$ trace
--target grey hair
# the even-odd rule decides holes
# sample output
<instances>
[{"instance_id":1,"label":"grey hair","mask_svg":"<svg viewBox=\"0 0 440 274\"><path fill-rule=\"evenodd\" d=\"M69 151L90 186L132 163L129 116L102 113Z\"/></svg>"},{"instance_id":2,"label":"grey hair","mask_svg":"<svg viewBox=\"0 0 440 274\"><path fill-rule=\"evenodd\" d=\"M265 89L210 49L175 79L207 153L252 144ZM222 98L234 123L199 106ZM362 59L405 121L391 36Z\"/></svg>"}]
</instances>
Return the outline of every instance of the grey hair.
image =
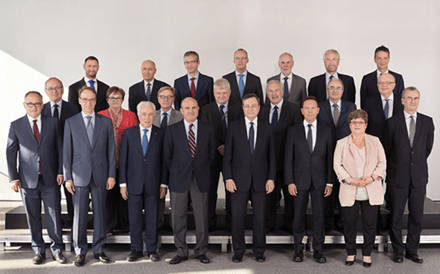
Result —
<instances>
[{"instance_id":1,"label":"grey hair","mask_svg":"<svg viewBox=\"0 0 440 274\"><path fill-rule=\"evenodd\" d=\"M344 89L344 82L343 84L342 80L338 79L331 79L333 80L329 81L326 88L328 89L329 87L330 82L335 81L337 81L341 83L343 91Z\"/></svg>"},{"instance_id":2,"label":"grey hair","mask_svg":"<svg viewBox=\"0 0 440 274\"><path fill-rule=\"evenodd\" d=\"M143 106L149 106L153 108L154 112L156 111L156 107L155 104L149 101L141 101L137 106L137 113L139 117L140 115L140 111Z\"/></svg>"},{"instance_id":3,"label":"grey hair","mask_svg":"<svg viewBox=\"0 0 440 274\"><path fill-rule=\"evenodd\" d=\"M294 59L293 55L287 52L283 52L285 53L282 53L279 57L280 60L281 56L285 55L289 55L292 59L293 62L294 60Z\"/></svg>"},{"instance_id":4,"label":"grey hair","mask_svg":"<svg viewBox=\"0 0 440 274\"><path fill-rule=\"evenodd\" d=\"M323 60L325 60L327 54L333 53L337 54L338 60L340 60L340 56L338 51L334 49L329 49L325 51L323 55Z\"/></svg>"},{"instance_id":5,"label":"grey hair","mask_svg":"<svg viewBox=\"0 0 440 274\"><path fill-rule=\"evenodd\" d=\"M221 79L217 79L214 83L214 91L217 88L224 89L222 88L226 88L231 89L230 84L228 80L223 78L219 78Z\"/></svg>"},{"instance_id":6,"label":"grey hair","mask_svg":"<svg viewBox=\"0 0 440 274\"><path fill-rule=\"evenodd\" d=\"M60 83L62 88L63 88L63 84L61 80L55 77L50 77L50 78L46 80L45 85L45 90L47 87L47 83L52 80L56 80L60 82L58 83Z\"/></svg>"},{"instance_id":7,"label":"grey hair","mask_svg":"<svg viewBox=\"0 0 440 274\"><path fill-rule=\"evenodd\" d=\"M406 87L402 92L402 98L405 98L405 94L407 90L416 91L418 92L420 98L420 92L417 88L413 86L408 86L410 87Z\"/></svg>"},{"instance_id":8,"label":"grey hair","mask_svg":"<svg viewBox=\"0 0 440 274\"><path fill-rule=\"evenodd\" d=\"M270 80L266 85L266 91L267 89L269 85L269 84L274 83L276 83L280 85L281 86L281 90L284 91L284 87L283 83L282 83L278 80L277 80L273 79L275 80Z\"/></svg>"}]
</instances>

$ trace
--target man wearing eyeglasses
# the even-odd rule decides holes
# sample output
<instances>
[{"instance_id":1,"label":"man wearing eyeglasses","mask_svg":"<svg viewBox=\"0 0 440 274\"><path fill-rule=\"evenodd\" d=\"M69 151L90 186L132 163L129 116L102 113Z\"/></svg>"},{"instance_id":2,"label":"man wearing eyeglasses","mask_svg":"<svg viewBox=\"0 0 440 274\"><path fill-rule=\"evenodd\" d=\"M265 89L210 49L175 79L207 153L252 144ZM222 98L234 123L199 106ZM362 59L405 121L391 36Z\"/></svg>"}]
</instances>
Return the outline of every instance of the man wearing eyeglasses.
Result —
<instances>
[{"instance_id":1,"label":"man wearing eyeglasses","mask_svg":"<svg viewBox=\"0 0 440 274\"><path fill-rule=\"evenodd\" d=\"M175 94L174 109L181 109L181 103L185 98L189 97L194 98L197 102L200 108L209 103L214 101L213 92L213 83L214 81L212 77L201 74L198 70L199 64L200 66L200 61L198 53L194 51L187 51L184 55L184 64L187 74L179 78L174 81Z\"/></svg>"}]
</instances>

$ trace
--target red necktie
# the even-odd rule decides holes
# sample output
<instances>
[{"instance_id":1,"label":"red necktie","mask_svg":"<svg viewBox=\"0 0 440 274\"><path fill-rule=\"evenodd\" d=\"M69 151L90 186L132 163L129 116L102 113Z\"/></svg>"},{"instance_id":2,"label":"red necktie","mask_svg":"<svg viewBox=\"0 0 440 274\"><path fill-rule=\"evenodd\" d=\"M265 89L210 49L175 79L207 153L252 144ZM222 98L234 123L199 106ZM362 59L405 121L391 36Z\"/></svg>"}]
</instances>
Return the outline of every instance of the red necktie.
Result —
<instances>
[{"instance_id":1,"label":"red necktie","mask_svg":"<svg viewBox=\"0 0 440 274\"><path fill-rule=\"evenodd\" d=\"M195 78L193 76L191 79L191 93L193 98L195 97L195 93L196 91L194 82Z\"/></svg>"},{"instance_id":2,"label":"red necktie","mask_svg":"<svg viewBox=\"0 0 440 274\"><path fill-rule=\"evenodd\" d=\"M37 142L39 142L40 136L39 130L37 124L37 120L35 120L37 119L33 120L33 129L34 135L36 139ZM41 169L41 165L39 162L39 174L42 174Z\"/></svg>"}]
</instances>

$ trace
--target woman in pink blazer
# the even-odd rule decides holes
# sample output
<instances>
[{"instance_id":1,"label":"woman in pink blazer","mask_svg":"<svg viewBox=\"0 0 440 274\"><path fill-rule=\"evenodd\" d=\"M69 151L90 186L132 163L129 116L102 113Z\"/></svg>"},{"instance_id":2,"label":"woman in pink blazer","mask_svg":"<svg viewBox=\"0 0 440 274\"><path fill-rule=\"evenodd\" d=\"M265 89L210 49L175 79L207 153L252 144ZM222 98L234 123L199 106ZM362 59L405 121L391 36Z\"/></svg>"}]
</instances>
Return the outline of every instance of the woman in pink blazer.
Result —
<instances>
[{"instance_id":1,"label":"woman in pink blazer","mask_svg":"<svg viewBox=\"0 0 440 274\"><path fill-rule=\"evenodd\" d=\"M348 117L348 121L351 131L350 135L338 141L336 147L334 155L334 169L341 184L340 189L339 197L341 205L341 212L344 218L344 235L347 253L346 265L350 266L354 264L356 253L356 245L357 223L360 207L362 212L362 216L364 243L362 248L363 260L363 264L366 268L371 266L371 253L374 243L375 237L377 216L379 209L378 207L383 203L383 187L381 181L384 177L386 169L386 157L381 143L377 137L365 133L368 121L368 114L362 109L352 111Z\"/></svg>"}]
</instances>

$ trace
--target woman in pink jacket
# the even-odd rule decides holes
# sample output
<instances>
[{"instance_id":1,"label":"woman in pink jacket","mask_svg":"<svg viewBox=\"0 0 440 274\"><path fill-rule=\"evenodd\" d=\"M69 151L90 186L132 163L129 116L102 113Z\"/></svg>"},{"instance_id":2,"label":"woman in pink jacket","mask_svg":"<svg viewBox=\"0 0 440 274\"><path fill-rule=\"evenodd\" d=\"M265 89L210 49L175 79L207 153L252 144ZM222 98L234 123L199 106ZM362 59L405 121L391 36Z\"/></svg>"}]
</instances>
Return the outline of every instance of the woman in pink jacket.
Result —
<instances>
[{"instance_id":1,"label":"woman in pink jacket","mask_svg":"<svg viewBox=\"0 0 440 274\"><path fill-rule=\"evenodd\" d=\"M386 157L381 143L377 137L365 133L368 121L368 114L362 109L352 111L348 117L348 121L351 131L350 135L338 141L336 147L334 155L334 169L341 184L339 196L342 214L344 218L344 235L347 253L346 265L350 266L354 264L356 253L356 245L357 223L359 212L359 208L361 208L364 240L362 251L364 267L371 267L371 252L373 248L375 237L377 216L379 209L378 207L383 203L383 187L381 181L384 177L386 169Z\"/></svg>"}]
</instances>

